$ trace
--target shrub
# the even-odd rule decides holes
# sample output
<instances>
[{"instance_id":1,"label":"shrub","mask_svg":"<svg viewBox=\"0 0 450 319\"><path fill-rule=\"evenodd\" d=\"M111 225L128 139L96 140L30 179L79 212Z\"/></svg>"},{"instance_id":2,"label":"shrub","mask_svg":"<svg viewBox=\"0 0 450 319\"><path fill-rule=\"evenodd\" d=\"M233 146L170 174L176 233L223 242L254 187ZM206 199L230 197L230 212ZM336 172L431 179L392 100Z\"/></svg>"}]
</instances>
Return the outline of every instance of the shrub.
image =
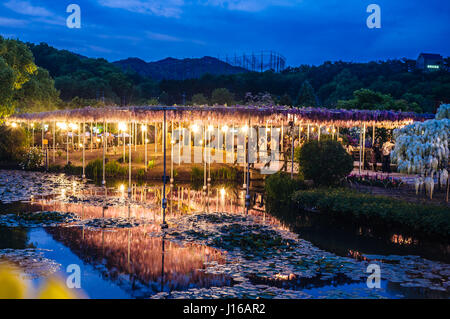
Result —
<instances>
[{"instance_id":1,"label":"shrub","mask_svg":"<svg viewBox=\"0 0 450 319\"><path fill-rule=\"evenodd\" d=\"M204 176L204 172L203 169L197 166L193 166L191 170L191 181L196 181L203 180Z\"/></svg>"},{"instance_id":2,"label":"shrub","mask_svg":"<svg viewBox=\"0 0 450 319\"><path fill-rule=\"evenodd\" d=\"M155 165L155 160L152 160L148 161L148 163L147 168L150 169L154 168L156 164Z\"/></svg>"},{"instance_id":3,"label":"shrub","mask_svg":"<svg viewBox=\"0 0 450 319\"><path fill-rule=\"evenodd\" d=\"M0 137L1 135L0 144L0 160L7 161L15 161L13 162L21 161L26 152L25 148L27 141L25 130L23 128L19 127L12 128L5 125L0 125Z\"/></svg>"},{"instance_id":4,"label":"shrub","mask_svg":"<svg viewBox=\"0 0 450 319\"><path fill-rule=\"evenodd\" d=\"M142 180L145 179L146 174L145 169L141 169L143 168L137 170L137 178L138 180Z\"/></svg>"},{"instance_id":5,"label":"shrub","mask_svg":"<svg viewBox=\"0 0 450 319\"><path fill-rule=\"evenodd\" d=\"M129 155L127 154L125 155L125 159L124 161L123 155L116 161L119 163L123 163L121 164L125 163L129 163Z\"/></svg>"},{"instance_id":6,"label":"shrub","mask_svg":"<svg viewBox=\"0 0 450 319\"><path fill-rule=\"evenodd\" d=\"M43 157L42 150L39 148L34 147L27 150L27 151L23 153L19 163L19 165L22 169L27 170L34 170L42 167L43 161Z\"/></svg>"},{"instance_id":7,"label":"shrub","mask_svg":"<svg viewBox=\"0 0 450 319\"><path fill-rule=\"evenodd\" d=\"M60 165L54 164L50 164L48 168L48 171L52 173L60 173L63 169Z\"/></svg>"},{"instance_id":8,"label":"shrub","mask_svg":"<svg viewBox=\"0 0 450 319\"><path fill-rule=\"evenodd\" d=\"M105 173L107 177L123 177L127 175L129 173L128 172L127 168L122 166L116 161L109 161L111 162L107 162L105 166Z\"/></svg>"},{"instance_id":9,"label":"shrub","mask_svg":"<svg viewBox=\"0 0 450 319\"><path fill-rule=\"evenodd\" d=\"M97 180L100 178L102 178L103 172L103 163L102 159L96 159L92 161L91 161L86 165L85 172L86 176L92 179Z\"/></svg>"},{"instance_id":10,"label":"shrub","mask_svg":"<svg viewBox=\"0 0 450 319\"><path fill-rule=\"evenodd\" d=\"M266 178L265 183L266 209L268 212L277 215L278 211L289 207L292 201L291 198L294 192L298 190L306 188L303 180L297 179L298 178L291 179L290 174L282 172L278 172Z\"/></svg>"},{"instance_id":11,"label":"shrub","mask_svg":"<svg viewBox=\"0 0 450 319\"><path fill-rule=\"evenodd\" d=\"M351 190L337 188L339 189L316 189L296 192L292 197L293 201L298 204L300 208L305 209L315 208L322 213L327 214L338 219L348 219L382 229L384 229L394 226L403 228L417 235L417 232L427 235L432 236L450 237L450 214L448 208L443 206L418 204L383 196L377 196L364 194Z\"/></svg>"},{"instance_id":12,"label":"shrub","mask_svg":"<svg viewBox=\"0 0 450 319\"><path fill-rule=\"evenodd\" d=\"M238 169L234 167L220 167L220 168L212 170L211 171L211 179L214 181L238 181L240 178ZM193 166L191 170L191 181L203 181L204 177L204 171L202 167L198 166Z\"/></svg>"},{"instance_id":13,"label":"shrub","mask_svg":"<svg viewBox=\"0 0 450 319\"><path fill-rule=\"evenodd\" d=\"M296 160L300 166L300 171L303 175L305 179L312 179L316 185L336 185L345 177L350 174L353 168L353 158L345 150L339 142L330 140L325 141L311 141L307 142L297 151Z\"/></svg>"},{"instance_id":14,"label":"shrub","mask_svg":"<svg viewBox=\"0 0 450 319\"><path fill-rule=\"evenodd\" d=\"M68 175L81 175L82 173L82 167L80 166L74 166L69 160L69 163L64 166L64 173Z\"/></svg>"}]
</instances>

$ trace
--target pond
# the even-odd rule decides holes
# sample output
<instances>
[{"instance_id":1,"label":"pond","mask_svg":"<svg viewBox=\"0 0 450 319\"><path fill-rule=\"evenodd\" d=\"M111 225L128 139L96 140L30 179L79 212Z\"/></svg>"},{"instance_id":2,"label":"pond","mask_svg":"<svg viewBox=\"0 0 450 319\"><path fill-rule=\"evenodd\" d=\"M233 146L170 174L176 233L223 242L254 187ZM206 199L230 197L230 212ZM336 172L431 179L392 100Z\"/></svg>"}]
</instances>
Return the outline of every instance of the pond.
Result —
<instances>
[{"instance_id":1,"label":"pond","mask_svg":"<svg viewBox=\"0 0 450 319\"><path fill-rule=\"evenodd\" d=\"M59 276L63 281L68 276L67 267L74 264L81 267L81 283L80 296L92 298L391 298L448 298L450 294L449 246L444 243L429 243L400 234L375 236L367 229L352 231L315 220L313 216L303 216L294 223L283 222L264 213L263 196L258 187L251 187L255 205L246 213L244 207L245 193L240 187L229 185L214 185L205 193L197 185L177 184L168 188L167 231L161 232L162 215L161 210L162 185L158 183L134 185L130 197L127 192L128 184L119 182L100 187L91 182L59 174L0 170L0 264L6 260L20 266L30 284L36 286L50 276ZM369 275L366 271L369 264L378 264L381 270L381 288L368 288L366 281Z\"/></svg>"}]
</instances>

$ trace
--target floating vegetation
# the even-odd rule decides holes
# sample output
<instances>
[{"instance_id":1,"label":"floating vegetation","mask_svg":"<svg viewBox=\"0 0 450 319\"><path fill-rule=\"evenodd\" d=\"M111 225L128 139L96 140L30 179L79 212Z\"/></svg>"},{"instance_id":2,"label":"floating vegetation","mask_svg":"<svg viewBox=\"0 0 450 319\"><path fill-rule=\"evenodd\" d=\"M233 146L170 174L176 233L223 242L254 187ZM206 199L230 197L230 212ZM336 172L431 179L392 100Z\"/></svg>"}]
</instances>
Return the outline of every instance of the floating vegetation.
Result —
<instances>
[{"instance_id":1,"label":"floating vegetation","mask_svg":"<svg viewBox=\"0 0 450 319\"><path fill-rule=\"evenodd\" d=\"M51 226L55 226L59 224L66 223L71 223L80 220L78 216L72 213L68 213L52 211L43 211L39 212L28 212L16 214L10 214L0 215L0 226L15 227L32 227Z\"/></svg>"},{"instance_id":2,"label":"floating vegetation","mask_svg":"<svg viewBox=\"0 0 450 319\"><path fill-rule=\"evenodd\" d=\"M11 264L18 266L23 272L25 276L24 280L25 279L34 279L38 278L47 277L54 274L60 269L61 265L52 260L44 257L44 252L47 250L39 249L29 248L27 249L0 249L0 266L4 266Z\"/></svg>"},{"instance_id":3,"label":"floating vegetation","mask_svg":"<svg viewBox=\"0 0 450 319\"><path fill-rule=\"evenodd\" d=\"M378 256L364 255L364 260L356 260L351 258L338 256L319 249L291 232L272 228L271 226L257 223L252 216L235 215L223 213L201 213L171 220L173 225L166 232L167 238L175 241L186 242L193 242L227 250L227 261L225 265L210 264L204 272L231 276L237 284L231 287L223 287L219 289L195 289L171 294L162 292L154 298L333 298L400 298L405 296L405 292L391 287L388 292L385 288L369 289L366 285L367 276L366 269L371 262L381 266L381 281L391 283L401 283L401 287L421 287L423 291L444 293L440 297L448 296L449 292L450 265L427 260L416 256ZM308 289L315 290L308 293ZM346 288L340 291L341 286ZM162 234L152 234L158 236Z\"/></svg>"},{"instance_id":4,"label":"floating vegetation","mask_svg":"<svg viewBox=\"0 0 450 319\"><path fill-rule=\"evenodd\" d=\"M130 228L139 226L145 224L150 223L146 220L142 219L132 218L119 217L117 218L97 218L85 220L79 222L73 225L76 226L85 226L91 228Z\"/></svg>"}]
</instances>

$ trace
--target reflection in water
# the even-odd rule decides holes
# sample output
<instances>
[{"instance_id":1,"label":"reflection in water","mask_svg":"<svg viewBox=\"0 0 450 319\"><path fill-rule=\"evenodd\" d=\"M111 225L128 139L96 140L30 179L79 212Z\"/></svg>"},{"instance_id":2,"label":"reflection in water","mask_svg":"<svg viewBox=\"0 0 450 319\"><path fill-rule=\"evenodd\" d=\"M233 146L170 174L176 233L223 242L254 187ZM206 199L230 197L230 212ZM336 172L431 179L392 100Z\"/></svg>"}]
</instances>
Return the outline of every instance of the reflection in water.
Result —
<instances>
[{"instance_id":1,"label":"reflection in water","mask_svg":"<svg viewBox=\"0 0 450 319\"><path fill-rule=\"evenodd\" d=\"M311 242L318 247L342 256L353 256L349 251L359 251L365 254L381 254L418 255L431 260L450 261L450 245L419 239L394 231L388 231L384 234L374 233L372 229L333 221L316 214L304 212L298 212L287 218L280 217L282 221L265 213L262 189L250 188L252 207L248 213L256 218L257 222L269 225L280 230L290 230L298 233L300 237ZM130 217L150 220L160 224L162 220L161 204L162 194L162 185L133 185L130 198L120 182L109 188L98 187L92 184L77 184L72 187L67 187L64 192L59 191L59 197L54 198L35 195L33 201L42 210L51 210L76 213L84 219L91 218L99 218L103 216L102 206L109 207L104 213L105 218L120 217ZM189 184L179 184L167 188L166 196L168 200L167 218L169 218L201 211L217 211L241 214L245 213L245 190L235 185L213 185L205 194L200 187Z\"/></svg>"},{"instance_id":2,"label":"reflection in water","mask_svg":"<svg viewBox=\"0 0 450 319\"><path fill-rule=\"evenodd\" d=\"M297 233L300 237L312 243L323 250L330 251L340 256L347 256L359 260L364 260L362 255L366 254L385 255L416 255L430 260L441 261L446 263L450 263L450 246L448 243L431 241L403 234L394 229L387 229L383 232L379 231L375 232L371 227L364 227L336 219L332 219L321 214L300 211L296 214L291 216L287 216L282 219L283 224L287 225L292 231Z\"/></svg>"},{"instance_id":3,"label":"reflection in water","mask_svg":"<svg viewBox=\"0 0 450 319\"><path fill-rule=\"evenodd\" d=\"M206 287L232 285L231 279L221 275L204 274L205 263L214 262L223 263L225 258L222 252L208 247L193 244L179 245L159 237L150 237L147 233L159 231L159 225L145 225L133 228L108 230L91 230L80 227L61 227L47 228L46 230L56 240L68 247L85 262L93 265L101 271L102 275L122 286L134 297L146 297L161 291L183 290L195 287Z\"/></svg>"}]
</instances>

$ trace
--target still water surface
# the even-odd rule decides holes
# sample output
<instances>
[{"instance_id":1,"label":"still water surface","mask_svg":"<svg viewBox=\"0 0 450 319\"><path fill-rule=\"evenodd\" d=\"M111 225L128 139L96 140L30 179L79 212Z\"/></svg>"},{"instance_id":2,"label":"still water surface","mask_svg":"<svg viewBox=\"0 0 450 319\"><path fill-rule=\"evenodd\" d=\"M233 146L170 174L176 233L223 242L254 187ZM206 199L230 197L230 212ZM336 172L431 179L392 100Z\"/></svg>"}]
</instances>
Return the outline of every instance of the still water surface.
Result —
<instances>
[{"instance_id":1,"label":"still water surface","mask_svg":"<svg viewBox=\"0 0 450 319\"><path fill-rule=\"evenodd\" d=\"M31 179L22 172L17 176L8 171L0 171L1 214L37 211L73 212L83 221L98 219L145 219L147 223L127 228L111 227L103 228L80 225L63 225L56 227L0 227L0 250L38 248L44 257L61 265L56 273L62 278L67 277L66 269L69 264L78 264L81 268L83 294L91 298L148 298L162 292L172 293L192 289L208 289L212 287L233 287L236 283L231 276L223 273L205 272L208 265L225 265L228 251L192 242L177 242L149 234L160 232L162 185L135 185L129 198L124 184L118 182L105 188L60 175L33 175ZM394 255L412 255L449 264L449 245L428 242L393 232L375 236L370 229L347 229L304 215L289 223L282 222L264 212L263 193L255 187L251 193L256 205L247 213L253 216L257 222L281 231L297 233L303 239L329 253L362 261L365 254L389 256ZM206 193L194 185L175 185L168 189L169 208L166 215L169 219L204 211L215 212L219 211L244 216L244 191L237 186L215 185ZM278 281L256 276L248 276L252 285L267 285L295 291L301 291L315 298L340 297L329 293L336 290L352 291L352 297L367 297L364 292L357 293L367 287L365 283L337 277L328 281L319 279ZM448 292L400 287L398 283L382 280L383 291L377 297L397 298L402 297L412 298L425 297L448 298ZM43 278L33 278L32 282L37 285Z\"/></svg>"}]
</instances>

